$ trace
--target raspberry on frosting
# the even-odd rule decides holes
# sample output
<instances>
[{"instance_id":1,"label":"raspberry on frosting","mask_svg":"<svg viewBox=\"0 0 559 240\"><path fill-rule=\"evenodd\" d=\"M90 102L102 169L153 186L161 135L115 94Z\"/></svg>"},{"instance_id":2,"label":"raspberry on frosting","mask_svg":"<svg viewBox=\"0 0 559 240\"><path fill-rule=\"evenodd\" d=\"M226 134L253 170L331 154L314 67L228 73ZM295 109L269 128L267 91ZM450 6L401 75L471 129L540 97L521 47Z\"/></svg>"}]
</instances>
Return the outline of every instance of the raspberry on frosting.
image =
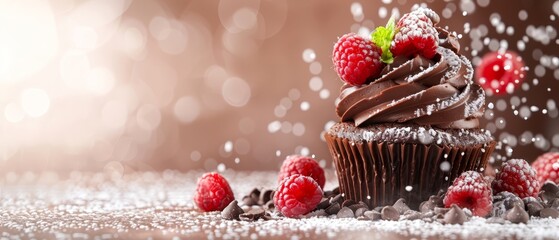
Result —
<instances>
[{"instance_id":1,"label":"raspberry on frosting","mask_svg":"<svg viewBox=\"0 0 559 240\"><path fill-rule=\"evenodd\" d=\"M348 84L356 86L365 84L372 79L378 77L384 65L380 59L381 49L373 44L371 41L366 40L359 36L353 33L348 33L338 39L338 41L334 46L332 57L335 69L342 80Z\"/></svg>"},{"instance_id":2,"label":"raspberry on frosting","mask_svg":"<svg viewBox=\"0 0 559 240\"><path fill-rule=\"evenodd\" d=\"M396 56L405 56L409 57L417 55L421 55L429 59L435 56L439 40L437 31L431 19L438 19L438 15L431 10L420 8L412 12L406 14L397 22L396 26L398 30L394 37L391 48L392 53Z\"/></svg>"}]
</instances>

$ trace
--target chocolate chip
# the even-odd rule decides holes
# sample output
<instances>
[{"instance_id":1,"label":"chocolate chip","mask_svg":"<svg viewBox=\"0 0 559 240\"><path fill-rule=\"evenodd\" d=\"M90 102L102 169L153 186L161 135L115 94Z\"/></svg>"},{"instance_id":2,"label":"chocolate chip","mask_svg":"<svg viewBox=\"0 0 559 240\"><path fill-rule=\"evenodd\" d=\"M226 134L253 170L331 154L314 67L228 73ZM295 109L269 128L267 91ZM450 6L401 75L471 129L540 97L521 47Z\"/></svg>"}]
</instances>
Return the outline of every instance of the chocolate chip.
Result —
<instances>
[{"instance_id":1,"label":"chocolate chip","mask_svg":"<svg viewBox=\"0 0 559 240\"><path fill-rule=\"evenodd\" d=\"M363 216L364 212L368 211L368 208L362 207L361 208L357 208L354 212L356 217L358 217Z\"/></svg>"},{"instance_id":2,"label":"chocolate chip","mask_svg":"<svg viewBox=\"0 0 559 240\"><path fill-rule=\"evenodd\" d=\"M467 217L463 210L461 208L454 204L452 204L450 209L444 215L444 222L448 224L463 224L466 220L467 222Z\"/></svg>"},{"instance_id":3,"label":"chocolate chip","mask_svg":"<svg viewBox=\"0 0 559 240\"><path fill-rule=\"evenodd\" d=\"M275 208L274 202L273 200L269 200L268 202L263 205L263 208L267 210L270 210Z\"/></svg>"},{"instance_id":4,"label":"chocolate chip","mask_svg":"<svg viewBox=\"0 0 559 240\"><path fill-rule=\"evenodd\" d=\"M274 192L274 190L272 190L268 189L261 193L260 196L259 202L260 204L264 204L271 200Z\"/></svg>"},{"instance_id":5,"label":"chocolate chip","mask_svg":"<svg viewBox=\"0 0 559 240\"><path fill-rule=\"evenodd\" d=\"M344 202L340 205L343 207L348 207L354 204L355 204L357 203L353 200L350 199L343 201Z\"/></svg>"},{"instance_id":6,"label":"chocolate chip","mask_svg":"<svg viewBox=\"0 0 559 240\"><path fill-rule=\"evenodd\" d=\"M383 207L384 206L378 206L373 209L374 210L378 212L381 212Z\"/></svg>"},{"instance_id":7,"label":"chocolate chip","mask_svg":"<svg viewBox=\"0 0 559 240\"><path fill-rule=\"evenodd\" d=\"M262 219L266 221L271 220L274 218L268 213L267 213L260 218L261 219Z\"/></svg>"},{"instance_id":8,"label":"chocolate chip","mask_svg":"<svg viewBox=\"0 0 559 240\"><path fill-rule=\"evenodd\" d=\"M333 203L337 203L341 205L344 201L344 197L340 194L339 194L335 196L330 199L330 203L333 204Z\"/></svg>"},{"instance_id":9,"label":"chocolate chip","mask_svg":"<svg viewBox=\"0 0 559 240\"><path fill-rule=\"evenodd\" d=\"M333 189L332 192L332 193L336 195L339 194L340 194L340 190L339 187L337 187Z\"/></svg>"},{"instance_id":10,"label":"chocolate chip","mask_svg":"<svg viewBox=\"0 0 559 240\"><path fill-rule=\"evenodd\" d=\"M499 217L489 217L491 218L487 219L486 223L502 224L505 224L506 222L503 218Z\"/></svg>"},{"instance_id":11,"label":"chocolate chip","mask_svg":"<svg viewBox=\"0 0 559 240\"><path fill-rule=\"evenodd\" d=\"M305 215L306 218L315 217L319 217L328 216L328 215L324 209L318 209L320 210L316 210L309 213Z\"/></svg>"},{"instance_id":12,"label":"chocolate chip","mask_svg":"<svg viewBox=\"0 0 559 240\"><path fill-rule=\"evenodd\" d=\"M259 189L255 188L249 193L249 195L248 196L255 200L257 203L260 198L261 191Z\"/></svg>"},{"instance_id":13,"label":"chocolate chip","mask_svg":"<svg viewBox=\"0 0 559 240\"><path fill-rule=\"evenodd\" d=\"M555 183L548 181L544 183L540 189L540 197L546 202L551 201L557 198L559 198L559 185L558 187Z\"/></svg>"},{"instance_id":14,"label":"chocolate chip","mask_svg":"<svg viewBox=\"0 0 559 240\"><path fill-rule=\"evenodd\" d=\"M339 218L354 218L355 216L353 211L348 207L343 207L338 211L337 216Z\"/></svg>"},{"instance_id":15,"label":"chocolate chip","mask_svg":"<svg viewBox=\"0 0 559 240\"><path fill-rule=\"evenodd\" d=\"M410 210L409 206L406 204L406 200L403 198L399 198L393 205L393 207L400 213L398 214L403 214L408 210Z\"/></svg>"},{"instance_id":16,"label":"chocolate chip","mask_svg":"<svg viewBox=\"0 0 559 240\"><path fill-rule=\"evenodd\" d=\"M329 198L322 198L321 202L316 206L316 209L326 209L329 205L330 207L330 202Z\"/></svg>"},{"instance_id":17,"label":"chocolate chip","mask_svg":"<svg viewBox=\"0 0 559 240\"><path fill-rule=\"evenodd\" d=\"M541 218L559 218L559 210L558 210L554 208L543 208L539 213Z\"/></svg>"},{"instance_id":18,"label":"chocolate chip","mask_svg":"<svg viewBox=\"0 0 559 240\"><path fill-rule=\"evenodd\" d=\"M244 196L242 200L243 204L247 206L253 206L259 204L256 202L258 201L253 198L249 196Z\"/></svg>"},{"instance_id":19,"label":"chocolate chip","mask_svg":"<svg viewBox=\"0 0 559 240\"><path fill-rule=\"evenodd\" d=\"M553 200L548 203L548 206L551 208L557 208L555 209L559 208L559 198L557 198Z\"/></svg>"},{"instance_id":20,"label":"chocolate chip","mask_svg":"<svg viewBox=\"0 0 559 240\"><path fill-rule=\"evenodd\" d=\"M443 205L444 205L441 197L436 195L433 195L429 197L429 200L425 201L420 204L419 210L422 212L427 212L433 210L434 210L435 207L443 207Z\"/></svg>"},{"instance_id":21,"label":"chocolate chip","mask_svg":"<svg viewBox=\"0 0 559 240\"><path fill-rule=\"evenodd\" d=\"M526 204L526 208L527 210L529 215L532 216L540 216L540 211L544 208L542 204L540 202L536 201L531 201L533 202L529 202Z\"/></svg>"},{"instance_id":22,"label":"chocolate chip","mask_svg":"<svg viewBox=\"0 0 559 240\"><path fill-rule=\"evenodd\" d=\"M265 215L265 210L261 208L254 208L252 209L251 209L247 212L243 213L239 215L240 220L247 221L255 221Z\"/></svg>"},{"instance_id":23,"label":"chocolate chip","mask_svg":"<svg viewBox=\"0 0 559 240\"><path fill-rule=\"evenodd\" d=\"M495 217L503 217L507 210L503 201L498 201L493 203L493 207L492 210L491 215Z\"/></svg>"},{"instance_id":24,"label":"chocolate chip","mask_svg":"<svg viewBox=\"0 0 559 240\"><path fill-rule=\"evenodd\" d=\"M221 215L223 219L230 220L240 220L239 217L240 214L244 213L243 209L238 206L238 202L237 200L233 200L227 207L222 210Z\"/></svg>"},{"instance_id":25,"label":"chocolate chip","mask_svg":"<svg viewBox=\"0 0 559 240\"><path fill-rule=\"evenodd\" d=\"M337 214L340 210L341 209L340 204L336 202L336 203L331 204L331 205L327 208L325 210L328 215Z\"/></svg>"},{"instance_id":26,"label":"chocolate chip","mask_svg":"<svg viewBox=\"0 0 559 240\"><path fill-rule=\"evenodd\" d=\"M380 212L373 210L369 211L365 211L363 214L363 216L368 218L369 219L374 221L382 219L382 214Z\"/></svg>"},{"instance_id":27,"label":"chocolate chip","mask_svg":"<svg viewBox=\"0 0 559 240\"><path fill-rule=\"evenodd\" d=\"M348 207L354 211L355 211L360 208L364 208L368 210L368 206L362 202L358 203L356 203L349 206Z\"/></svg>"},{"instance_id":28,"label":"chocolate chip","mask_svg":"<svg viewBox=\"0 0 559 240\"><path fill-rule=\"evenodd\" d=\"M518 205L522 208L524 208L524 203L522 199L521 199L517 196L513 194L509 194L511 195L506 195L504 199L503 198L503 203L505 207L507 210L512 208L515 206L513 205Z\"/></svg>"},{"instance_id":29,"label":"chocolate chip","mask_svg":"<svg viewBox=\"0 0 559 240\"><path fill-rule=\"evenodd\" d=\"M382 208L381 212L381 216L383 220L390 220L395 221L399 220L400 215L398 211L394 207L390 206L386 206Z\"/></svg>"},{"instance_id":30,"label":"chocolate chip","mask_svg":"<svg viewBox=\"0 0 559 240\"><path fill-rule=\"evenodd\" d=\"M450 210L449 208L435 207L433 211L434 211L435 214L440 214L444 215L445 214Z\"/></svg>"},{"instance_id":31,"label":"chocolate chip","mask_svg":"<svg viewBox=\"0 0 559 240\"><path fill-rule=\"evenodd\" d=\"M529 215L528 214L524 209L517 205L514 205L511 209L507 211L504 218L509 221L513 223L527 223L529 219ZM540 213L541 215L541 210Z\"/></svg>"},{"instance_id":32,"label":"chocolate chip","mask_svg":"<svg viewBox=\"0 0 559 240\"><path fill-rule=\"evenodd\" d=\"M403 215L402 219L407 220L412 220L421 219L423 218L423 214L420 212L412 210L408 210L404 212Z\"/></svg>"}]
</instances>

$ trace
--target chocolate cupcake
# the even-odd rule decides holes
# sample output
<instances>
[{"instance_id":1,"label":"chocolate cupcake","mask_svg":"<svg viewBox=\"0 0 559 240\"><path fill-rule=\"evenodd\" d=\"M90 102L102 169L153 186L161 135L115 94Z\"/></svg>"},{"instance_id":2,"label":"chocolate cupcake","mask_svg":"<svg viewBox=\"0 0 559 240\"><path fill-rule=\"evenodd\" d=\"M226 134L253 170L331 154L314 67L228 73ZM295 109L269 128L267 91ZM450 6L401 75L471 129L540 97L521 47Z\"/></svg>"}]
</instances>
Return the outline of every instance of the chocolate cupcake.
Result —
<instances>
[{"instance_id":1,"label":"chocolate cupcake","mask_svg":"<svg viewBox=\"0 0 559 240\"><path fill-rule=\"evenodd\" d=\"M392 204L399 198L405 198L411 207L417 209L420 203L441 190L447 188L462 172L470 170L482 171L486 165L495 145L490 133L479 128L478 118L483 115L485 102L485 92L472 81L473 71L470 61L459 53L459 46L456 36L434 26L438 21L438 16L429 9L419 9L403 16L409 21L400 20L396 26L399 31L390 42L390 49L395 49L395 44L400 44L399 39L406 38L398 35L414 32L401 25L411 22L420 27L425 28L422 24L431 24L434 42L434 55L421 50L396 54L394 58L385 62L386 47L372 45L374 51L376 46L381 49L383 61L382 69L378 75L370 75L363 84L355 84L355 81L346 81L343 75L338 72L345 83L336 102L336 113L341 119L324 134L333 159L340 185L340 191L346 198L367 203L370 207ZM341 45L339 41L334 50L334 62L338 70L340 56L337 52ZM376 64L374 60L367 63ZM349 61L356 58L348 57Z\"/></svg>"}]
</instances>

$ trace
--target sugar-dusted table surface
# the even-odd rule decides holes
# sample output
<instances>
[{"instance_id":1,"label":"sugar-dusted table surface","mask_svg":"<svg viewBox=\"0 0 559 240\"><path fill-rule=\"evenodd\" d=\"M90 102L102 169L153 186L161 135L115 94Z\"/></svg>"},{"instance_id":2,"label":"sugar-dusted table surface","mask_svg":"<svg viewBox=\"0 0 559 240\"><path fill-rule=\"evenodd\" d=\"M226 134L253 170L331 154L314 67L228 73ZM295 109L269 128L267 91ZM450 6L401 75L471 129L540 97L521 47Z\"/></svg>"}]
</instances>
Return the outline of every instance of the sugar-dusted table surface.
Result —
<instances>
[{"instance_id":1,"label":"sugar-dusted table surface","mask_svg":"<svg viewBox=\"0 0 559 240\"><path fill-rule=\"evenodd\" d=\"M194 172L182 173L174 171L119 174L74 172L65 177L53 173L27 174L8 174L0 178L0 230L2 239L111 239L115 238L134 239L158 239L162 238L189 239L340 239L412 239L559 239L559 219L531 219L528 224L490 224L481 218L476 218L462 225L443 225L439 223L426 223L420 220L410 221L361 221L354 219L318 218L302 219L283 219L251 222L222 220L218 212L202 213L197 210L192 200L197 179L203 172ZM273 188L277 177L276 172L241 172L225 171L224 175L230 182L238 200L248 193L255 187ZM336 185L332 172L328 172L329 180L325 188L332 188Z\"/></svg>"}]
</instances>

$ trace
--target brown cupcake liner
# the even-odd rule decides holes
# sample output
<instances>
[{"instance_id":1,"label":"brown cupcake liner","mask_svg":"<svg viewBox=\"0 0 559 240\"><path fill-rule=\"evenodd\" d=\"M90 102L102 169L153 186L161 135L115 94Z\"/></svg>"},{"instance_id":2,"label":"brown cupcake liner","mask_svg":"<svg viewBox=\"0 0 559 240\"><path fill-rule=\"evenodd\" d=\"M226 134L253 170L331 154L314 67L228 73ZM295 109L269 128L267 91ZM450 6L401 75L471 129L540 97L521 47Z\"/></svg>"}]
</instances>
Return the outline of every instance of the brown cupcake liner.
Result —
<instances>
[{"instance_id":1,"label":"brown cupcake liner","mask_svg":"<svg viewBox=\"0 0 559 240\"><path fill-rule=\"evenodd\" d=\"M390 205L400 198L405 198L412 209L417 209L421 202L436 194L442 189L446 189L462 172L470 170L480 171L484 169L495 146L495 142L471 146L441 146L434 144L429 145L410 143L367 142L368 141L356 142L325 133L326 140L333 158L340 186L340 191L348 199L365 202L371 207ZM448 161L450 168L446 171L441 170L441 165L444 161Z\"/></svg>"}]
</instances>

